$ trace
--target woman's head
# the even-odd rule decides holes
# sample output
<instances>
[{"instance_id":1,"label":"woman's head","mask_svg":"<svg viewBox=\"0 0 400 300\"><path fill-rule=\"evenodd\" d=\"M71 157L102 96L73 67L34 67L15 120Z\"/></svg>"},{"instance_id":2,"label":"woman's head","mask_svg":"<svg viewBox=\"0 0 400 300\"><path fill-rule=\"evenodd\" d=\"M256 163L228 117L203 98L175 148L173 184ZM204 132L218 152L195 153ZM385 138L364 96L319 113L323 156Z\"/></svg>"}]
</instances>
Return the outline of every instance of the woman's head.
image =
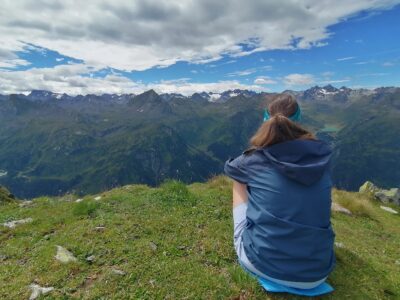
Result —
<instances>
[{"instance_id":1,"label":"woman's head","mask_svg":"<svg viewBox=\"0 0 400 300\"><path fill-rule=\"evenodd\" d=\"M268 101L266 109L269 119L262 124L250 141L251 145L256 148L265 147L286 141L297 139L315 139L314 135L302 127L297 123L289 119L299 113L299 105L293 96L286 94L277 94Z\"/></svg>"},{"instance_id":2,"label":"woman's head","mask_svg":"<svg viewBox=\"0 0 400 300\"><path fill-rule=\"evenodd\" d=\"M290 118L295 115L298 110L299 110L299 106L297 102L293 96L292 95L284 94L278 94L270 98L267 102L266 111L269 117L271 117L279 113L289 118Z\"/></svg>"}]
</instances>

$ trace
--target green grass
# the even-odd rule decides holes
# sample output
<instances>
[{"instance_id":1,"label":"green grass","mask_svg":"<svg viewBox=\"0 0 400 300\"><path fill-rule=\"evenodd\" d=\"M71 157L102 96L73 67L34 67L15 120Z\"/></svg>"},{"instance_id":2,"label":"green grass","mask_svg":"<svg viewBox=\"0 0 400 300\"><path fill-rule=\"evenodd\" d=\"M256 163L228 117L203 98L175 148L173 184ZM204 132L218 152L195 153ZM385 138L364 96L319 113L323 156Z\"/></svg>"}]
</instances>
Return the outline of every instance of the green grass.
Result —
<instances>
[{"instance_id":1,"label":"green grass","mask_svg":"<svg viewBox=\"0 0 400 300\"><path fill-rule=\"evenodd\" d=\"M94 217L96 211L99 206L99 204L98 202L88 201L83 201L85 202L80 202L75 204L73 208L73 214L76 216L87 216Z\"/></svg>"},{"instance_id":2,"label":"green grass","mask_svg":"<svg viewBox=\"0 0 400 300\"><path fill-rule=\"evenodd\" d=\"M4 187L0 186L0 206L4 204L5 204L9 203L14 202L14 196Z\"/></svg>"},{"instance_id":3,"label":"green grass","mask_svg":"<svg viewBox=\"0 0 400 300\"><path fill-rule=\"evenodd\" d=\"M71 195L60 198L37 197L29 208L10 203L0 208L0 223L11 220L32 217L34 221L11 229L0 226L0 299L27 299L30 293L28 285L35 282L43 286L54 286L55 290L43 298L50 299L303 299L288 295L274 295L265 293L254 279L247 275L238 265L233 247L231 208L230 180L220 175L204 184L198 183L186 186L181 183L170 181L156 189L141 185L129 185L103 193L99 201L95 201L93 196L86 196L82 202L76 203ZM379 209L379 205L354 193L334 191L334 200L354 211L355 215L351 216L335 213L332 218L337 240L344 246L336 249L337 267L328 280L336 289L334 293L318 299L400 299L400 265L395 263L400 257L400 218ZM55 260L56 245L60 245L71 251L78 259L77 263L62 264ZM112 272L113 268L125 271L126 275L117 275ZM351 201L364 201L369 204L352 206ZM86 258L92 255L96 256L93 262L87 262ZM97 226L104 226L105 230L97 230ZM357 213L366 209L367 213Z\"/></svg>"}]
</instances>

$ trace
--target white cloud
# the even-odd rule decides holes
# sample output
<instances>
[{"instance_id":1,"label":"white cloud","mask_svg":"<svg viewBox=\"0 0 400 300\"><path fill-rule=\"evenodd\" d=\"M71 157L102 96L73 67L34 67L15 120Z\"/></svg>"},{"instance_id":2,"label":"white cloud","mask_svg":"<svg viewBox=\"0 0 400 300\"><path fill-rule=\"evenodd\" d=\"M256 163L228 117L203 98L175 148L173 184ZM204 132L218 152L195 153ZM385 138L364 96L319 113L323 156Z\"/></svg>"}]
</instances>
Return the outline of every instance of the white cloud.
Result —
<instances>
[{"instance_id":1,"label":"white cloud","mask_svg":"<svg viewBox=\"0 0 400 300\"><path fill-rule=\"evenodd\" d=\"M277 82L269 77L267 76L259 76L261 77L257 77L254 81L254 84L262 85L269 84L276 84Z\"/></svg>"},{"instance_id":2,"label":"white cloud","mask_svg":"<svg viewBox=\"0 0 400 300\"><path fill-rule=\"evenodd\" d=\"M384 62L382 65L382 66L387 67L391 67L395 65L395 63L391 62Z\"/></svg>"},{"instance_id":3,"label":"white cloud","mask_svg":"<svg viewBox=\"0 0 400 300\"><path fill-rule=\"evenodd\" d=\"M399 2L395 0L369 0L351 1L341 0L301 1L255 0L245 6L241 0L218 1L205 0L201 1L191 1L171 0L167 1L145 0L126 1L120 0L111 1L101 0L96 1L58 0L22 0L18 1L3 1L0 13L0 32L3 47L9 51L21 50L26 42L56 51L63 55L83 60L87 64L100 68L105 66L123 70L142 70L157 66L167 66L179 61L187 61L195 63L204 63L217 60L225 56L237 57L264 50L279 49L307 48L324 45L326 40L330 35L328 27L360 11L388 8ZM239 43L250 44L250 49ZM298 42L293 46L294 39Z\"/></svg>"},{"instance_id":4,"label":"white cloud","mask_svg":"<svg viewBox=\"0 0 400 300\"><path fill-rule=\"evenodd\" d=\"M331 71L326 71L320 74L325 78L331 78L335 73Z\"/></svg>"},{"instance_id":5,"label":"white cloud","mask_svg":"<svg viewBox=\"0 0 400 300\"><path fill-rule=\"evenodd\" d=\"M0 68L9 68L11 69L20 66L26 66L31 64L27 61L22 59L8 59L10 60L6 60L0 61Z\"/></svg>"},{"instance_id":6,"label":"white cloud","mask_svg":"<svg viewBox=\"0 0 400 300\"><path fill-rule=\"evenodd\" d=\"M350 57L337 58L336 60L339 61L345 61L354 59L355 57L350 56Z\"/></svg>"},{"instance_id":7,"label":"white cloud","mask_svg":"<svg viewBox=\"0 0 400 300\"><path fill-rule=\"evenodd\" d=\"M135 89L138 89L138 85L134 82L127 78L116 74L111 74L107 75L103 78L96 78L89 75L98 70L90 66L83 64L71 64L67 65L60 65L53 68L34 68L23 71L12 71L0 70L0 90L3 93L29 93L31 90L38 89L48 90L61 93L65 92L70 94L105 93L111 93L130 92Z\"/></svg>"},{"instance_id":8,"label":"white cloud","mask_svg":"<svg viewBox=\"0 0 400 300\"><path fill-rule=\"evenodd\" d=\"M385 76L390 74L391 73L378 72L376 73L369 73L359 74L357 75L361 77L376 76Z\"/></svg>"},{"instance_id":9,"label":"white cloud","mask_svg":"<svg viewBox=\"0 0 400 300\"><path fill-rule=\"evenodd\" d=\"M14 71L0 70L0 91L5 94L16 93L28 93L32 90L36 89L49 90L55 92L61 93L65 92L71 95L83 94L124 93L133 93L138 94L150 89L153 89L160 93L180 93L186 95L190 95L195 92L208 91L219 93L231 89L246 89L258 91L267 90L263 87L256 84L251 85L243 84L238 81L234 80L221 81L213 83L202 83L190 82L191 78L182 78L174 80L162 81L157 83L147 84L140 82L136 82L118 73L113 72L101 78L92 76L94 73L102 70L83 64L70 64L68 65L60 65L53 68L34 68L23 71Z\"/></svg>"},{"instance_id":10,"label":"white cloud","mask_svg":"<svg viewBox=\"0 0 400 300\"><path fill-rule=\"evenodd\" d=\"M297 85L307 85L311 84L315 82L313 75L309 74L303 74L293 73L295 74L290 74L284 77L284 82L285 84L290 86Z\"/></svg>"},{"instance_id":11,"label":"white cloud","mask_svg":"<svg viewBox=\"0 0 400 300\"><path fill-rule=\"evenodd\" d=\"M239 89L246 89L256 91L269 91L266 88L256 84L252 85L243 84L238 81L234 80L230 80L226 81L221 81L209 83L203 83L181 82L162 82L158 84L153 84L147 85L147 89L151 88L160 93L180 93L184 95L191 95L196 92L206 91L216 93L221 93L228 90Z\"/></svg>"},{"instance_id":12,"label":"white cloud","mask_svg":"<svg viewBox=\"0 0 400 300\"><path fill-rule=\"evenodd\" d=\"M343 83L348 82L351 80L349 79L339 79L337 80L330 80L320 81L319 84L328 84Z\"/></svg>"},{"instance_id":13,"label":"white cloud","mask_svg":"<svg viewBox=\"0 0 400 300\"><path fill-rule=\"evenodd\" d=\"M0 68L14 68L20 66L26 66L30 64L28 61L18 58L18 57L12 50L5 48L0 47Z\"/></svg>"},{"instance_id":14,"label":"white cloud","mask_svg":"<svg viewBox=\"0 0 400 300\"><path fill-rule=\"evenodd\" d=\"M236 63L238 61L236 60L230 60L226 62L221 64L221 65L228 64Z\"/></svg>"},{"instance_id":15,"label":"white cloud","mask_svg":"<svg viewBox=\"0 0 400 300\"><path fill-rule=\"evenodd\" d=\"M258 70L255 68L250 68L252 69L248 69L239 71L232 72L227 74L227 76L231 77L240 76L245 76L250 75L256 72Z\"/></svg>"},{"instance_id":16,"label":"white cloud","mask_svg":"<svg viewBox=\"0 0 400 300\"><path fill-rule=\"evenodd\" d=\"M243 76L247 76L256 73L257 71L261 71L272 70L272 66L268 65L264 65L266 66L262 66L255 68L251 68L243 70L232 72L227 74L226 76L230 77Z\"/></svg>"}]
</instances>

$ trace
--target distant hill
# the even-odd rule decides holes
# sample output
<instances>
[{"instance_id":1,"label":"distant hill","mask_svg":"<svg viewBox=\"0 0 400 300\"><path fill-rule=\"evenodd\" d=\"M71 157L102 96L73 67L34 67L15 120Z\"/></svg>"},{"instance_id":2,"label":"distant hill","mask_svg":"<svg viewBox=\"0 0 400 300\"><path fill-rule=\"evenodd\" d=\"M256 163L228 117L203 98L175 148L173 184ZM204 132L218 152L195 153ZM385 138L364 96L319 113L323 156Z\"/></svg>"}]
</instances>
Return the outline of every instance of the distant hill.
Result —
<instances>
[{"instance_id":1,"label":"distant hill","mask_svg":"<svg viewBox=\"0 0 400 300\"><path fill-rule=\"evenodd\" d=\"M223 163L231 156L236 156L247 147L248 140L262 122L262 113L265 97L272 94L241 90L227 91L221 94L202 92L187 96L179 94L157 94L153 89L139 95L129 94L80 95L74 96L37 90L27 95L0 95L0 183L8 188L19 197L35 197L41 195L57 195L69 192L80 193L97 192L128 183L141 183L156 185L168 178L180 179L185 182L204 181L211 176L222 172ZM383 187L400 186L400 146L400 88L379 88L374 90L342 88L317 86L305 91L284 91L296 96L303 105L303 123L316 133L318 137L331 143L335 150L333 167L334 183L340 188L355 189L368 178Z\"/></svg>"},{"instance_id":2,"label":"distant hill","mask_svg":"<svg viewBox=\"0 0 400 300\"><path fill-rule=\"evenodd\" d=\"M96 195L87 195L79 199L71 194L58 198L41 197L30 202L6 204L0 208L0 300L28 299L31 294L30 284L53 289L43 298L56 299L257 299L294 300L300 298L284 294L274 295L265 293L257 282L240 268L233 248L231 198L231 181L221 176L204 183L194 183L189 186L176 182L168 182L157 188L140 185L128 185ZM352 216L333 211L332 222L335 233L335 251L338 265L327 280L336 290L322 299L398 299L400 295L400 260L398 248L400 241L400 217L379 208L380 204L368 199L364 194L333 190L333 200L351 210ZM72 261L64 264L55 258L59 247L68 250ZM16 225L12 228L3 224L15 221Z\"/></svg>"}]
</instances>

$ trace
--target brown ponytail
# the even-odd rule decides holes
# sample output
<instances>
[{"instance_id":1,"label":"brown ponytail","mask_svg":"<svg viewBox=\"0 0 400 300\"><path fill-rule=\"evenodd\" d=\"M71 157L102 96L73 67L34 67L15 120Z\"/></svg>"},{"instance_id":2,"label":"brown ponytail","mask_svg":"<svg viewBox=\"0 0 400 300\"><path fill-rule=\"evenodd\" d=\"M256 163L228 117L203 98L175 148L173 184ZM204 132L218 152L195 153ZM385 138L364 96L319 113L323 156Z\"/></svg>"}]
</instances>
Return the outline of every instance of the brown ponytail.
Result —
<instances>
[{"instance_id":1,"label":"brown ponytail","mask_svg":"<svg viewBox=\"0 0 400 300\"><path fill-rule=\"evenodd\" d=\"M270 146L274 144L296 139L315 139L314 135L309 132L298 125L282 114L278 113L262 124L250 141L251 145L256 148L260 148Z\"/></svg>"},{"instance_id":2,"label":"brown ponytail","mask_svg":"<svg viewBox=\"0 0 400 300\"><path fill-rule=\"evenodd\" d=\"M288 118L290 116L296 111L298 105L293 96L284 94L279 94L272 99L267 108L271 116L269 120L265 121L250 140L251 148L248 150L253 149L262 148L283 142L298 139L309 139L316 140L315 136L310 132Z\"/></svg>"}]
</instances>

